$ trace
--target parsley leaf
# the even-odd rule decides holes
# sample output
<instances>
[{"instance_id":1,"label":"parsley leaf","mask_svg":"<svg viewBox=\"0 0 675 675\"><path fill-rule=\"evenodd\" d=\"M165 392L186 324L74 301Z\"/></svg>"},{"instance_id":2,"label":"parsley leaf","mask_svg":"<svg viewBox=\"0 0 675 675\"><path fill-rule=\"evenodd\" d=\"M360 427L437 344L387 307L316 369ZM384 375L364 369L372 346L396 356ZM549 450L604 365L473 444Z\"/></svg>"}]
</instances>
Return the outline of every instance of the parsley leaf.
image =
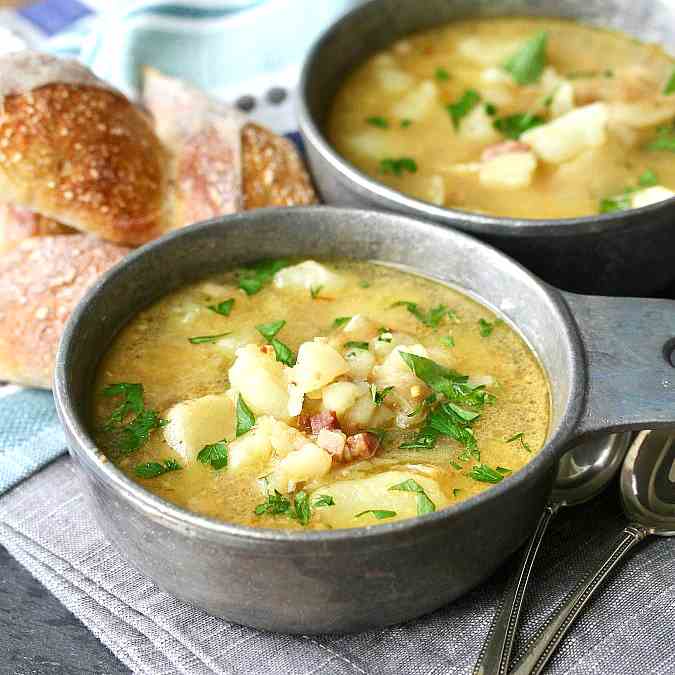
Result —
<instances>
[{"instance_id":1,"label":"parsley leaf","mask_svg":"<svg viewBox=\"0 0 675 675\"><path fill-rule=\"evenodd\" d=\"M647 169L638 177L638 185L641 187L651 187L657 185L658 179L656 173L651 169Z\"/></svg>"},{"instance_id":2,"label":"parsley leaf","mask_svg":"<svg viewBox=\"0 0 675 675\"><path fill-rule=\"evenodd\" d=\"M600 213L610 213L629 209L631 206L631 200L629 192L618 196L601 199L600 205Z\"/></svg>"},{"instance_id":3,"label":"parsley leaf","mask_svg":"<svg viewBox=\"0 0 675 675\"><path fill-rule=\"evenodd\" d=\"M485 110L486 114L490 116L494 116L496 115L498 110L496 105L492 103L488 102L485 105Z\"/></svg>"},{"instance_id":4,"label":"parsley leaf","mask_svg":"<svg viewBox=\"0 0 675 675\"><path fill-rule=\"evenodd\" d=\"M454 338L451 336L442 336L440 340L441 344L449 348L451 348L455 346Z\"/></svg>"},{"instance_id":5,"label":"parsley leaf","mask_svg":"<svg viewBox=\"0 0 675 675\"><path fill-rule=\"evenodd\" d=\"M304 526L308 524L311 517L311 511L309 497L307 493L303 491L299 491L295 494L292 508L289 514L291 518L296 519Z\"/></svg>"},{"instance_id":6,"label":"parsley leaf","mask_svg":"<svg viewBox=\"0 0 675 675\"><path fill-rule=\"evenodd\" d=\"M493 123L494 128L507 137L515 140L519 139L521 135L530 129L540 125L544 124L545 120L540 116L527 112L529 113L518 113L496 119Z\"/></svg>"},{"instance_id":7,"label":"parsley leaf","mask_svg":"<svg viewBox=\"0 0 675 675\"><path fill-rule=\"evenodd\" d=\"M456 130L459 128L460 122L464 117L470 113L481 100L480 94L475 89L468 89L463 94L456 102L447 105L446 108L452 119L453 125Z\"/></svg>"},{"instance_id":8,"label":"parsley leaf","mask_svg":"<svg viewBox=\"0 0 675 675\"><path fill-rule=\"evenodd\" d=\"M182 468L175 459L168 459L163 462L150 462L139 464L133 469L136 476L147 479L156 477L169 472L179 470Z\"/></svg>"},{"instance_id":9,"label":"parsley leaf","mask_svg":"<svg viewBox=\"0 0 675 675\"><path fill-rule=\"evenodd\" d=\"M437 67L434 74L436 79L440 81L448 81L450 78L450 74L445 68L441 67Z\"/></svg>"},{"instance_id":10,"label":"parsley leaf","mask_svg":"<svg viewBox=\"0 0 675 675\"><path fill-rule=\"evenodd\" d=\"M468 475L472 479L480 482L497 483L503 479L502 473L485 464L479 464L474 466L473 466Z\"/></svg>"},{"instance_id":11,"label":"parsley leaf","mask_svg":"<svg viewBox=\"0 0 675 675\"><path fill-rule=\"evenodd\" d=\"M457 488L453 488L452 493L454 498L455 497L456 497L461 493L461 489Z\"/></svg>"},{"instance_id":12,"label":"parsley leaf","mask_svg":"<svg viewBox=\"0 0 675 675\"><path fill-rule=\"evenodd\" d=\"M274 494L268 494L265 502L260 504L255 507L254 512L257 515L269 514L274 515L287 514L291 505L289 499L276 490L275 490Z\"/></svg>"},{"instance_id":13,"label":"parsley leaf","mask_svg":"<svg viewBox=\"0 0 675 675\"><path fill-rule=\"evenodd\" d=\"M675 94L675 69L674 69L664 87L663 91L663 95L668 95Z\"/></svg>"},{"instance_id":14,"label":"parsley leaf","mask_svg":"<svg viewBox=\"0 0 675 675\"><path fill-rule=\"evenodd\" d=\"M286 320L280 320L258 325L257 324L256 329L268 342L272 340L276 335L286 324Z\"/></svg>"},{"instance_id":15,"label":"parsley leaf","mask_svg":"<svg viewBox=\"0 0 675 675\"><path fill-rule=\"evenodd\" d=\"M428 497L423 488L413 479L408 479L401 483L390 487L389 490L393 490L411 492L416 494L417 515L421 515L435 511L435 505L432 500Z\"/></svg>"},{"instance_id":16,"label":"parsley leaf","mask_svg":"<svg viewBox=\"0 0 675 675\"><path fill-rule=\"evenodd\" d=\"M356 518L359 518L367 514L371 514L378 520L390 518L395 516L398 514L394 511L388 510L373 509L363 511L355 515Z\"/></svg>"},{"instance_id":17,"label":"parsley leaf","mask_svg":"<svg viewBox=\"0 0 675 675\"><path fill-rule=\"evenodd\" d=\"M651 141L646 145L646 149L650 151L666 151L675 152L675 129L666 127L662 127L658 130L656 138Z\"/></svg>"},{"instance_id":18,"label":"parsley leaf","mask_svg":"<svg viewBox=\"0 0 675 675\"><path fill-rule=\"evenodd\" d=\"M393 386L386 387L380 391L378 391L376 386L373 382L370 386L371 395L373 403L377 406L381 406L386 397L394 388Z\"/></svg>"},{"instance_id":19,"label":"parsley leaf","mask_svg":"<svg viewBox=\"0 0 675 675\"><path fill-rule=\"evenodd\" d=\"M319 295L322 289L323 289L323 285L318 285L314 286L310 286L310 296L312 299L316 299Z\"/></svg>"},{"instance_id":20,"label":"parsley leaf","mask_svg":"<svg viewBox=\"0 0 675 675\"><path fill-rule=\"evenodd\" d=\"M228 450L226 440L204 446L197 456L197 460L204 464L210 464L214 470L219 470L227 466L228 462Z\"/></svg>"},{"instance_id":21,"label":"parsley leaf","mask_svg":"<svg viewBox=\"0 0 675 675\"><path fill-rule=\"evenodd\" d=\"M274 349L277 361L289 366L295 365L295 355L289 347L275 337L278 332L285 326L286 322L283 320L276 321L257 325L256 328Z\"/></svg>"},{"instance_id":22,"label":"parsley leaf","mask_svg":"<svg viewBox=\"0 0 675 675\"><path fill-rule=\"evenodd\" d=\"M192 344L204 344L215 343L218 339L222 338L231 334L231 332L226 332L221 334L202 336L191 337L187 340Z\"/></svg>"},{"instance_id":23,"label":"parsley leaf","mask_svg":"<svg viewBox=\"0 0 675 675\"><path fill-rule=\"evenodd\" d=\"M380 161L380 172L384 174L391 174L397 176L401 176L406 171L412 173L416 173L418 169L417 164L414 159L407 157L402 157L400 158L385 158Z\"/></svg>"},{"instance_id":24,"label":"parsley leaf","mask_svg":"<svg viewBox=\"0 0 675 675\"><path fill-rule=\"evenodd\" d=\"M392 304L389 308L394 308L403 306L422 323L432 328L436 329L446 315L451 318L452 312L447 306L440 304L436 307L426 311L420 308L417 303L401 300Z\"/></svg>"},{"instance_id":25,"label":"parsley leaf","mask_svg":"<svg viewBox=\"0 0 675 675\"><path fill-rule=\"evenodd\" d=\"M255 425L256 421L255 416L246 403L240 393L237 398L236 411L236 438L248 432Z\"/></svg>"},{"instance_id":26,"label":"parsley leaf","mask_svg":"<svg viewBox=\"0 0 675 675\"><path fill-rule=\"evenodd\" d=\"M335 499L330 495L321 494L313 503L314 508L321 507L326 507L335 505Z\"/></svg>"},{"instance_id":27,"label":"parsley leaf","mask_svg":"<svg viewBox=\"0 0 675 675\"><path fill-rule=\"evenodd\" d=\"M275 260L266 259L256 262L244 268L239 274L239 288L245 291L247 295L251 295L255 294L261 290L263 286L270 282L275 273L291 264L286 260L281 259Z\"/></svg>"},{"instance_id":28,"label":"parsley leaf","mask_svg":"<svg viewBox=\"0 0 675 675\"><path fill-rule=\"evenodd\" d=\"M151 410L143 410L125 427L115 431L115 437L113 441L113 446L124 454L128 454L137 450L145 444L148 440L150 432L165 425L166 422L160 418L158 412Z\"/></svg>"},{"instance_id":29,"label":"parsley leaf","mask_svg":"<svg viewBox=\"0 0 675 675\"><path fill-rule=\"evenodd\" d=\"M333 321L332 328L335 329L341 327L345 325L350 321L352 317L350 316L346 316L348 317L338 317Z\"/></svg>"},{"instance_id":30,"label":"parsley leaf","mask_svg":"<svg viewBox=\"0 0 675 675\"><path fill-rule=\"evenodd\" d=\"M531 448L528 443L525 442L524 437L524 432L519 432L506 440L506 443L511 443L516 441L520 441L521 446L528 452L532 452Z\"/></svg>"},{"instance_id":31,"label":"parsley leaf","mask_svg":"<svg viewBox=\"0 0 675 675\"><path fill-rule=\"evenodd\" d=\"M108 420L105 424L103 428L108 431L123 423L124 419L130 414L138 414L142 412L144 408L144 394L143 385L139 383L117 383L107 386L103 391L104 397L123 396L122 402L113 410Z\"/></svg>"},{"instance_id":32,"label":"parsley leaf","mask_svg":"<svg viewBox=\"0 0 675 675\"><path fill-rule=\"evenodd\" d=\"M230 298L220 303L213 305L209 305L207 308L214 312L224 316L229 316L235 302L235 298Z\"/></svg>"},{"instance_id":33,"label":"parsley leaf","mask_svg":"<svg viewBox=\"0 0 675 675\"><path fill-rule=\"evenodd\" d=\"M524 85L531 84L538 81L544 69L546 61L546 50L548 38L548 32L539 32L529 40L514 54L503 64L503 69L510 73L515 81L520 85Z\"/></svg>"},{"instance_id":34,"label":"parsley leaf","mask_svg":"<svg viewBox=\"0 0 675 675\"><path fill-rule=\"evenodd\" d=\"M492 322L490 322L482 318L478 322L481 337L489 337L492 333L495 327L496 327L502 323L502 319L497 319Z\"/></svg>"},{"instance_id":35,"label":"parsley leaf","mask_svg":"<svg viewBox=\"0 0 675 675\"><path fill-rule=\"evenodd\" d=\"M372 116L365 119L367 123L378 128L385 129L389 128L389 123L387 119L381 116Z\"/></svg>"},{"instance_id":36,"label":"parsley leaf","mask_svg":"<svg viewBox=\"0 0 675 675\"><path fill-rule=\"evenodd\" d=\"M369 343L362 341L348 341L344 343L343 347L348 349L352 349L369 350Z\"/></svg>"},{"instance_id":37,"label":"parsley leaf","mask_svg":"<svg viewBox=\"0 0 675 675\"><path fill-rule=\"evenodd\" d=\"M400 125L401 128L407 128L412 125L412 120L407 118L401 120Z\"/></svg>"}]
</instances>

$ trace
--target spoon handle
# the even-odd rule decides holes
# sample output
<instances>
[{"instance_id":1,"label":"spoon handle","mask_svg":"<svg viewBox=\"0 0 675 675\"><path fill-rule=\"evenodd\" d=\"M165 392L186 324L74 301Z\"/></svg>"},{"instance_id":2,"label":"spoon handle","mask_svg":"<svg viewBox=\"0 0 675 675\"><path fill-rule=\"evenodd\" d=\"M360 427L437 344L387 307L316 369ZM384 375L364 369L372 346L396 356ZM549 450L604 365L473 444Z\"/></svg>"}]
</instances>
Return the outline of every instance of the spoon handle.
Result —
<instances>
[{"instance_id":1,"label":"spoon handle","mask_svg":"<svg viewBox=\"0 0 675 675\"><path fill-rule=\"evenodd\" d=\"M531 574L534 562L549 524L561 506L561 503L553 503L546 506L535 531L527 547L519 567L507 584L503 599L497 608L485 642L473 671L473 675L503 675L507 673L525 593Z\"/></svg>"},{"instance_id":2,"label":"spoon handle","mask_svg":"<svg viewBox=\"0 0 675 675\"><path fill-rule=\"evenodd\" d=\"M615 567L627 554L632 548L650 533L638 524L630 524L622 531L619 541L607 559L590 575L585 578L568 597L560 609L552 615L531 643L526 653L512 671L512 675L539 675L563 638L581 611L595 592Z\"/></svg>"}]
</instances>

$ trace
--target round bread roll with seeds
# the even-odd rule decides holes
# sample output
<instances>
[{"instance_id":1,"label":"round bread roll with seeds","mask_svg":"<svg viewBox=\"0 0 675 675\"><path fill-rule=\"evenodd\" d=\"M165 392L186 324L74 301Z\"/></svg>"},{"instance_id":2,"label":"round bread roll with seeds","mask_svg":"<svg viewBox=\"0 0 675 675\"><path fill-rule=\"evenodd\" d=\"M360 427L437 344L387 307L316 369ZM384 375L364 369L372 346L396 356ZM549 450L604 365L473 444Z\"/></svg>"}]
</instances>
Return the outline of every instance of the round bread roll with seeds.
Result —
<instances>
[{"instance_id":1,"label":"round bread roll with seeds","mask_svg":"<svg viewBox=\"0 0 675 675\"><path fill-rule=\"evenodd\" d=\"M23 51L0 56L0 96L2 100L0 119L0 192L3 201L39 214L61 224L98 235L106 240L134 245L143 243L167 230L170 219L165 153L148 117L121 94L94 76L88 69L74 61L61 59L31 51Z\"/></svg>"},{"instance_id":2,"label":"round bread roll with seeds","mask_svg":"<svg viewBox=\"0 0 675 675\"><path fill-rule=\"evenodd\" d=\"M100 240L93 236L78 233L68 236L47 236L28 238L0 258L0 379L34 387L50 388L57 346L65 323L76 304L92 284L106 271L125 256L130 249Z\"/></svg>"}]
</instances>

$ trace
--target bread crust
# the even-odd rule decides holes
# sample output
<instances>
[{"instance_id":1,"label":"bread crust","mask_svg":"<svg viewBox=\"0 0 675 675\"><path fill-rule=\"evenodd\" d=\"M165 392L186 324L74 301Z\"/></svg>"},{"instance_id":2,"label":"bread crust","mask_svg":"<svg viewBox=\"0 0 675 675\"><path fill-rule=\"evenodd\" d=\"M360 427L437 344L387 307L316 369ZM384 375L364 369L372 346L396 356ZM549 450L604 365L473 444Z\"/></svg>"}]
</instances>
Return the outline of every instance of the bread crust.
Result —
<instances>
[{"instance_id":1,"label":"bread crust","mask_svg":"<svg viewBox=\"0 0 675 675\"><path fill-rule=\"evenodd\" d=\"M106 271L125 256L130 249L100 240L93 236L78 233L71 235L43 236L26 239L0 258L0 379L34 387L50 388L58 343L65 323L77 303L92 284Z\"/></svg>"}]
</instances>

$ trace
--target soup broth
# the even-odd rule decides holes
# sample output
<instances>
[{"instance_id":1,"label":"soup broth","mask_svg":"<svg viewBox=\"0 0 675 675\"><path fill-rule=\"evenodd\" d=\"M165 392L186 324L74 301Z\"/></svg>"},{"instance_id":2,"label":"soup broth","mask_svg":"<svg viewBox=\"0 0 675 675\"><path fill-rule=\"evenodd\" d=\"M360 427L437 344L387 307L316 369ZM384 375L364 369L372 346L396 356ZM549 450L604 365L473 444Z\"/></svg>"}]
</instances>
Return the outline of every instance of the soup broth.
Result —
<instances>
[{"instance_id":1,"label":"soup broth","mask_svg":"<svg viewBox=\"0 0 675 675\"><path fill-rule=\"evenodd\" d=\"M452 505L504 480L527 463L545 443L549 421L549 393L546 378L535 356L515 331L480 304L448 286L396 268L373 263L342 261L332 263L269 261L251 268L223 274L173 293L141 313L122 330L101 363L93 398L93 424L100 449L126 474L156 494L191 511L235 523L259 527L320 529L365 526L407 518Z\"/></svg>"},{"instance_id":2,"label":"soup broth","mask_svg":"<svg viewBox=\"0 0 675 675\"><path fill-rule=\"evenodd\" d=\"M660 47L641 43L619 33L588 27L567 20L493 18L461 21L412 35L371 58L348 77L336 96L327 124L327 135L340 154L365 173L403 193L440 206L503 216L541 219L586 216L648 205L674 196L675 184L675 62Z\"/></svg>"}]
</instances>

